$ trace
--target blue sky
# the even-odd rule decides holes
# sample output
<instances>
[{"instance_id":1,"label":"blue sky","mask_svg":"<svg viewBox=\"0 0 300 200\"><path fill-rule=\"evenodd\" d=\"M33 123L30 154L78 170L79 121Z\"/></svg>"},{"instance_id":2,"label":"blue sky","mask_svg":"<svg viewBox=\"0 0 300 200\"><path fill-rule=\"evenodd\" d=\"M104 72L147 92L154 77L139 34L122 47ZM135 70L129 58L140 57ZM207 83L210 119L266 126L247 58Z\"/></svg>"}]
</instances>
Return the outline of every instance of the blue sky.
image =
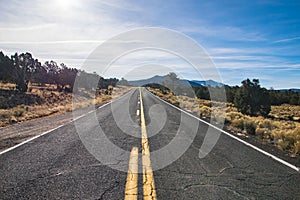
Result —
<instances>
[{"instance_id":1,"label":"blue sky","mask_svg":"<svg viewBox=\"0 0 300 200\"><path fill-rule=\"evenodd\" d=\"M38 0L8 1L0 0L0 50L7 54L29 51L37 58L42 61L53 59L59 63L63 62L72 67L81 67L88 56L97 46L113 36L125 31L142 27L162 27L172 29L187 35L199 43L206 51L212 59L219 71L223 82L230 85L238 85L246 78L259 78L262 86L269 88L300 88L300 1L271 1L267 0L257 1L179 1L175 0L169 1L133 1L61 0L46 1ZM147 57L141 53L135 57L123 59L122 64L138 62L143 63L140 69L154 58L161 57L168 55L147 52ZM202 79L190 72L189 69L175 60L170 60L164 65L178 66L187 79ZM117 72L112 70L108 76L123 76L119 67ZM140 72L138 77L144 78L153 75L149 72L141 74L141 70L135 70ZM147 69L152 68L147 65Z\"/></svg>"}]
</instances>

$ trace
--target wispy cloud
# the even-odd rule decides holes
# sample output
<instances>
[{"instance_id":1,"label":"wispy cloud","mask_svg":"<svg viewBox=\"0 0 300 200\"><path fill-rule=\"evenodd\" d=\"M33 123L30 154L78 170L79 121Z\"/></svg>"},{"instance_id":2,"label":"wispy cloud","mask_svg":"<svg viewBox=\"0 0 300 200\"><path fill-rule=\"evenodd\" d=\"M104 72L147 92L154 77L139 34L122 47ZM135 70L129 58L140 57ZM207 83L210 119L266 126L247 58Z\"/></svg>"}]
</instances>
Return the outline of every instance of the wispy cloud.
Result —
<instances>
[{"instance_id":1,"label":"wispy cloud","mask_svg":"<svg viewBox=\"0 0 300 200\"><path fill-rule=\"evenodd\" d=\"M196 24L192 25L183 27L178 27L178 30L188 34L190 33L193 34L199 34L207 37L214 38L218 38L218 40L223 39L223 40L240 41L264 41L266 40L262 34L256 31L253 31L245 30L239 27L229 26L218 26L207 24Z\"/></svg>"},{"instance_id":2,"label":"wispy cloud","mask_svg":"<svg viewBox=\"0 0 300 200\"><path fill-rule=\"evenodd\" d=\"M300 36L296 37L294 37L282 39L274 41L274 43L279 43L290 42L296 40L300 40Z\"/></svg>"}]
</instances>

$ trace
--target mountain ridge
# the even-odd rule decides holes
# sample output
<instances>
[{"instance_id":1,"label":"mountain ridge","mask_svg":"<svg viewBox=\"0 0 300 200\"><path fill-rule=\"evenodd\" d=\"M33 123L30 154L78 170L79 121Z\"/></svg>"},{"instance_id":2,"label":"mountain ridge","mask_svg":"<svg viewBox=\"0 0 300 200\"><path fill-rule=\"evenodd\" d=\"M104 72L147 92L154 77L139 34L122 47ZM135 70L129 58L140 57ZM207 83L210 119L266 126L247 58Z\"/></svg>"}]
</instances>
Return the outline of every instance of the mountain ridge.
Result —
<instances>
[{"instance_id":1,"label":"mountain ridge","mask_svg":"<svg viewBox=\"0 0 300 200\"><path fill-rule=\"evenodd\" d=\"M208 87L206 86L216 87L229 86L229 85L215 81L211 79L205 80L195 80L179 79L176 81L180 84L186 85L194 87ZM152 83L156 83L161 84L167 79L168 75L160 76L162 75L156 75L154 76L146 79L134 80L128 81L129 84L133 86L141 86ZM287 89L275 89L275 91L285 92L290 91L296 92L300 92L300 88L291 88Z\"/></svg>"},{"instance_id":2,"label":"mountain ridge","mask_svg":"<svg viewBox=\"0 0 300 200\"><path fill-rule=\"evenodd\" d=\"M222 83L220 83L210 79L208 80L192 80L182 79L178 79L177 81L179 84L188 85L195 87L208 86L216 87L216 86L220 87L226 85ZM134 80L128 81L130 85L135 86L140 86L152 83L156 83L161 84L168 78L168 75L160 76L161 75L156 75L147 79Z\"/></svg>"}]
</instances>

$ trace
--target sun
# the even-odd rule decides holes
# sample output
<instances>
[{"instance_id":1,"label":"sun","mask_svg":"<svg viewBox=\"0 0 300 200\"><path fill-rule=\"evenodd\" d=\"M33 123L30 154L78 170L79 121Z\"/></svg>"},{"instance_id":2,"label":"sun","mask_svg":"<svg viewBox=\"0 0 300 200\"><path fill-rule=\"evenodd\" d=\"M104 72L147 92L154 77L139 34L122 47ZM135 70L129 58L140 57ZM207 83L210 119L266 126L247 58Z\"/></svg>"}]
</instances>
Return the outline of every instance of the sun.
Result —
<instances>
[{"instance_id":1,"label":"sun","mask_svg":"<svg viewBox=\"0 0 300 200\"><path fill-rule=\"evenodd\" d=\"M60 9L66 10L70 9L71 5L72 7L73 1L71 0L56 0L55 2L56 6Z\"/></svg>"}]
</instances>

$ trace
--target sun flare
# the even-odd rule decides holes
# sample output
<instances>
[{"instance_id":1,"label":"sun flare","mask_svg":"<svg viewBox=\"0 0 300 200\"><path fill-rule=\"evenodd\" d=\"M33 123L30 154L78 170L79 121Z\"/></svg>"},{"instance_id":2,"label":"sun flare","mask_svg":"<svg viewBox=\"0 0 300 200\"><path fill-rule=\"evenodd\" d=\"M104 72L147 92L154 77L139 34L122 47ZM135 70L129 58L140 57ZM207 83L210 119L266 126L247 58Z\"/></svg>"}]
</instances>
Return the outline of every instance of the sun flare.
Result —
<instances>
[{"instance_id":1,"label":"sun flare","mask_svg":"<svg viewBox=\"0 0 300 200\"><path fill-rule=\"evenodd\" d=\"M55 3L58 8L66 10L70 8L72 6L73 2L72 0L56 0Z\"/></svg>"}]
</instances>

